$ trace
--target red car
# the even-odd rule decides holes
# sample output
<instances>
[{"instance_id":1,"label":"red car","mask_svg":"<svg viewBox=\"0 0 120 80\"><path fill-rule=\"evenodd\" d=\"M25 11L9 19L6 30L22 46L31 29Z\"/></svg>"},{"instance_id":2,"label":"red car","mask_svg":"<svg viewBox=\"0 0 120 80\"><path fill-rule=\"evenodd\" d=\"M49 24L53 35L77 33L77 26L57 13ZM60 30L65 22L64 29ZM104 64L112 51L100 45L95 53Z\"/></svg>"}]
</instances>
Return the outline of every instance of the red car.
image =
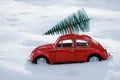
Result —
<instances>
[{"instance_id":1,"label":"red car","mask_svg":"<svg viewBox=\"0 0 120 80\"><path fill-rule=\"evenodd\" d=\"M46 63L44 64L48 63L50 64L61 63L66 63L79 62L96 61L107 60L109 56L109 55L106 50L106 49L103 48L101 44L96 41L89 36L87 35L70 34L66 34L68 35L63 35L59 37L55 43L51 44L44 45L40 46L33 50L30 56L30 61L33 63L37 64Z\"/></svg>"}]
</instances>

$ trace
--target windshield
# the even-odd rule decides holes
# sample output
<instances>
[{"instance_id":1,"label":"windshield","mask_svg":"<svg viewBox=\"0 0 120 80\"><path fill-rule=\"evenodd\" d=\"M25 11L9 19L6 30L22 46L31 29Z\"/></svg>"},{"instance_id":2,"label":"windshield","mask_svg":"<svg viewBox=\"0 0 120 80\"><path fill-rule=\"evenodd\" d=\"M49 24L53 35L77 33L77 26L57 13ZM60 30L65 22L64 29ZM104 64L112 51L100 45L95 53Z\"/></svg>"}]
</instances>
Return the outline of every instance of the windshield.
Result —
<instances>
[{"instance_id":1,"label":"windshield","mask_svg":"<svg viewBox=\"0 0 120 80\"><path fill-rule=\"evenodd\" d=\"M91 40L96 44L98 44L98 42L94 39Z\"/></svg>"}]
</instances>

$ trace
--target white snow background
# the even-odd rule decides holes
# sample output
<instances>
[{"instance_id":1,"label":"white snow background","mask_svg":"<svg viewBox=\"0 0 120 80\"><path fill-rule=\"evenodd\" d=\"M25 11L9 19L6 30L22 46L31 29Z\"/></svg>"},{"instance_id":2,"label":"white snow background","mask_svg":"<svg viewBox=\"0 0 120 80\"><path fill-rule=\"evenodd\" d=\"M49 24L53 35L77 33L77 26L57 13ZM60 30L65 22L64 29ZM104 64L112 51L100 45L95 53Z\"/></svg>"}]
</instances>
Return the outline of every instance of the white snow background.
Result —
<instances>
[{"instance_id":1,"label":"white snow background","mask_svg":"<svg viewBox=\"0 0 120 80\"><path fill-rule=\"evenodd\" d=\"M120 80L120 4L120 0L0 0L0 80ZM76 64L66 64L46 65L38 65L32 64L27 61L28 57L33 49L38 46L44 44L49 43L53 43L57 39L58 35L52 36L43 36L42 34L49 29L54 25L71 14L82 8L84 8L90 18L92 18L90 25L91 30L87 33L84 33L90 35L102 44L108 51L113 57L111 60L109 60L98 62L74 63Z\"/></svg>"}]
</instances>

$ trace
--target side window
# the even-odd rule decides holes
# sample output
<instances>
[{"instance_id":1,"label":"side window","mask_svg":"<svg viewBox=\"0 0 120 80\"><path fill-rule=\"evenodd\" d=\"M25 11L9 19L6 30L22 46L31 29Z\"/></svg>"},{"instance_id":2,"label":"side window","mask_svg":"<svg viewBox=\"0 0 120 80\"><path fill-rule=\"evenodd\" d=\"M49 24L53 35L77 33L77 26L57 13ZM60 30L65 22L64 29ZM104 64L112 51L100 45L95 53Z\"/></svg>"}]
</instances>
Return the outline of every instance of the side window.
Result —
<instances>
[{"instance_id":1,"label":"side window","mask_svg":"<svg viewBox=\"0 0 120 80\"><path fill-rule=\"evenodd\" d=\"M84 40L76 40L76 46L79 47L87 47L91 45L86 41Z\"/></svg>"},{"instance_id":2,"label":"side window","mask_svg":"<svg viewBox=\"0 0 120 80\"><path fill-rule=\"evenodd\" d=\"M73 41L70 39L66 40L63 40L59 42L58 47L61 48L73 47L74 45L73 46Z\"/></svg>"}]
</instances>

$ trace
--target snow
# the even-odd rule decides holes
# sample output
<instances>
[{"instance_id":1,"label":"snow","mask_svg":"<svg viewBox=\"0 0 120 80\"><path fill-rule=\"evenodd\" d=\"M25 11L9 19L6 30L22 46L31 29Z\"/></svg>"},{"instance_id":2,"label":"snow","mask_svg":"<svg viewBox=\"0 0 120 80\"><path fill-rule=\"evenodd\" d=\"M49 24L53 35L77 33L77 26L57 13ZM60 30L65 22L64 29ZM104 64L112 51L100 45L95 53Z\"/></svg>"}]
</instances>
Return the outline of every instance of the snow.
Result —
<instances>
[{"instance_id":1,"label":"snow","mask_svg":"<svg viewBox=\"0 0 120 80\"><path fill-rule=\"evenodd\" d=\"M66 1L58 0L60 1L52 0L43 0L45 1L37 0L0 0L0 80L39 80L92 80L120 80L120 53L119 55L120 49L120 36L119 38L120 32L120 9L119 0L64 0ZM33 49L40 45L51 43L55 42L59 35L50 36L40 35L42 34L54 25L60 21L64 18L80 9L84 8L88 14L90 18L92 18L90 25L91 29L90 32L84 33L90 35L104 46L112 56L112 59L104 61L98 62L93 62L69 64L44 65L37 65L29 63L27 59Z\"/></svg>"}]
</instances>

